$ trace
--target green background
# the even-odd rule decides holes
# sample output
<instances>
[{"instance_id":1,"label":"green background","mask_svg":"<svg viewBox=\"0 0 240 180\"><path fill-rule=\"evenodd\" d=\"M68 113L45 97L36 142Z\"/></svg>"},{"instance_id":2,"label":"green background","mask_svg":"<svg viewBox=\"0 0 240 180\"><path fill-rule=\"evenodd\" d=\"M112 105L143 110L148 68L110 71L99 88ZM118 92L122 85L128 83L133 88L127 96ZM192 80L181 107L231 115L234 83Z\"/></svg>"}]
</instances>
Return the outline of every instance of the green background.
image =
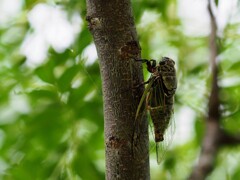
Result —
<instances>
[{"instance_id":1,"label":"green background","mask_svg":"<svg viewBox=\"0 0 240 180\"><path fill-rule=\"evenodd\" d=\"M21 11L14 17L0 27L0 175L0 179L26 180L39 179L73 179L96 180L105 178L105 166L103 116L101 81L99 71L99 66L97 61L89 65L85 64L88 59L82 56L84 51L92 42L92 37L88 30L85 20L86 12L86 5L84 0L43 1L25 0L22 4ZM169 56L176 60L178 79L178 88L175 100L175 123L176 133L171 147L166 147L166 154L161 165L157 166L154 148L151 147L151 179L187 179L198 157L204 132L211 78L209 55L208 35L190 36L184 32L183 21L177 14L178 2L171 0L167 1L141 0L133 0L132 2L136 25L142 50L142 57L159 59L163 56ZM20 53L20 48L27 34L34 32L34 28L28 23L28 14L38 3L45 3L55 8L60 8L67 13L69 19L77 12L83 20L81 29L72 45L60 53L50 47L44 62L32 67L27 66L27 58ZM219 79L222 117L220 125L230 133L240 133L240 119L239 103L240 91L240 60L239 52L240 36L240 26L239 21L227 24L222 35L217 42L219 46L219 66L220 70ZM239 151L240 147L222 148L218 153L215 168L208 178L212 180L217 179L240 179ZM175 143L181 133L187 133L187 139L181 143ZM192 114L191 119L183 114L186 110ZM146 80L149 75L145 69ZM174 133L168 134L170 140ZM72 85L79 81L79 86Z\"/></svg>"}]
</instances>

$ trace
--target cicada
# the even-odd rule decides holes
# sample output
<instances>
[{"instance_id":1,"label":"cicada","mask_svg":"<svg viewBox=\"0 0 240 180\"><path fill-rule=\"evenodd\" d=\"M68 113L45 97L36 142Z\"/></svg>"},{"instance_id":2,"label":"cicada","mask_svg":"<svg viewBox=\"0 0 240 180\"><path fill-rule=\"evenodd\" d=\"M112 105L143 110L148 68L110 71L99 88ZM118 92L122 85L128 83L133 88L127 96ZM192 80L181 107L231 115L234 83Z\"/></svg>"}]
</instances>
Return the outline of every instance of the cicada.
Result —
<instances>
[{"instance_id":1,"label":"cicada","mask_svg":"<svg viewBox=\"0 0 240 180\"><path fill-rule=\"evenodd\" d=\"M146 100L146 108L150 113L150 115L154 129L154 138L156 145L157 162L160 163L161 159L160 153L161 144L164 140L164 136L167 129L171 123L174 111L173 104L174 106L174 97L177 87L177 82L175 66L175 62L171 59L167 57L163 57L159 64L156 64L156 60L139 59L135 59L135 61L140 61L147 64L147 69L151 74L149 80L140 85L147 84L147 85L139 103L136 113L135 122L144 113L141 112Z\"/></svg>"}]
</instances>

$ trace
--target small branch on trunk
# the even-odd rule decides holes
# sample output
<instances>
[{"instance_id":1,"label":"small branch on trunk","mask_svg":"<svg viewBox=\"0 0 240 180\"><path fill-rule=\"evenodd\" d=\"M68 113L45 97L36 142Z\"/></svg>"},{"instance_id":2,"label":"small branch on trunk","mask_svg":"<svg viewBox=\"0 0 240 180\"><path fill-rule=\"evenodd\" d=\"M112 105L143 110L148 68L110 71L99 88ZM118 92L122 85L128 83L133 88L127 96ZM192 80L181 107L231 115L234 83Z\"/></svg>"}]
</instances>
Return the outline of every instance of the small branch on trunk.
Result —
<instances>
[{"instance_id":1,"label":"small branch on trunk","mask_svg":"<svg viewBox=\"0 0 240 180\"><path fill-rule=\"evenodd\" d=\"M219 145L222 146L235 146L240 144L240 134L232 135L224 131L221 131L221 133L219 141Z\"/></svg>"}]
</instances>

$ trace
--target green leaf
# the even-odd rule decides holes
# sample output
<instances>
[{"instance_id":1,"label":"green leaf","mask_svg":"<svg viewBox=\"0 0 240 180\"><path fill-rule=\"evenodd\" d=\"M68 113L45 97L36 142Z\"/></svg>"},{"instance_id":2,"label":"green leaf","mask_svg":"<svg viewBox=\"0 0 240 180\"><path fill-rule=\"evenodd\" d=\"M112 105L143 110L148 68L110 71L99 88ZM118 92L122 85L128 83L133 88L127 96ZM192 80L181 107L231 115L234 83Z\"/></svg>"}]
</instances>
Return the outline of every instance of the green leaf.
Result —
<instances>
[{"instance_id":1,"label":"green leaf","mask_svg":"<svg viewBox=\"0 0 240 180\"><path fill-rule=\"evenodd\" d=\"M38 67L35 71L36 75L42 80L45 82L52 84L54 84L55 80L54 74L53 73L53 69L54 65L50 60L48 63L42 66Z\"/></svg>"},{"instance_id":2,"label":"green leaf","mask_svg":"<svg viewBox=\"0 0 240 180\"><path fill-rule=\"evenodd\" d=\"M43 89L35 89L37 90L32 90L34 91L30 92L31 97L34 99L45 99L43 98L48 99L56 100L58 98L57 93L51 90Z\"/></svg>"},{"instance_id":3,"label":"green leaf","mask_svg":"<svg viewBox=\"0 0 240 180\"><path fill-rule=\"evenodd\" d=\"M65 92L71 88L71 84L72 80L77 73L78 73L79 69L79 67L75 65L71 67L66 70L63 74L57 81L58 86L61 92Z\"/></svg>"},{"instance_id":4,"label":"green leaf","mask_svg":"<svg viewBox=\"0 0 240 180\"><path fill-rule=\"evenodd\" d=\"M81 54L84 48L86 48L92 41L92 37L89 31L86 27L88 27L86 26L88 25L84 26L84 28L81 32L77 40L76 47L73 49L76 49L76 54Z\"/></svg>"}]
</instances>

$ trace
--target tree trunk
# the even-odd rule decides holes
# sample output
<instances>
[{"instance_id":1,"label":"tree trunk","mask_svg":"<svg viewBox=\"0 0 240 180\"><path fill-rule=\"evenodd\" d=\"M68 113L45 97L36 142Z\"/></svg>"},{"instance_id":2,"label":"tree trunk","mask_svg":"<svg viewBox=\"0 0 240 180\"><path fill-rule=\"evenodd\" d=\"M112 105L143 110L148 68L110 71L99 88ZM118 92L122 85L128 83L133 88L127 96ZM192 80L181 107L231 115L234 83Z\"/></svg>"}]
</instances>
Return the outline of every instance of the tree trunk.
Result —
<instances>
[{"instance_id":1,"label":"tree trunk","mask_svg":"<svg viewBox=\"0 0 240 180\"><path fill-rule=\"evenodd\" d=\"M106 179L132 179L130 180L138 179L150 179L149 170L148 139L148 124L145 116L136 128L135 123L135 115L137 107L144 89L142 87L135 89L134 87L143 82L143 75L141 70L142 66L141 63L136 62L129 57L140 57L140 52L141 50L138 42L132 13L130 0L112 0L108 1L100 0L87 0L87 20L89 23L89 28L93 36L97 50L100 63L101 75L103 83L104 112L105 134L106 166ZM133 137L134 129L138 131L136 140L133 146Z\"/></svg>"}]
</instances>

